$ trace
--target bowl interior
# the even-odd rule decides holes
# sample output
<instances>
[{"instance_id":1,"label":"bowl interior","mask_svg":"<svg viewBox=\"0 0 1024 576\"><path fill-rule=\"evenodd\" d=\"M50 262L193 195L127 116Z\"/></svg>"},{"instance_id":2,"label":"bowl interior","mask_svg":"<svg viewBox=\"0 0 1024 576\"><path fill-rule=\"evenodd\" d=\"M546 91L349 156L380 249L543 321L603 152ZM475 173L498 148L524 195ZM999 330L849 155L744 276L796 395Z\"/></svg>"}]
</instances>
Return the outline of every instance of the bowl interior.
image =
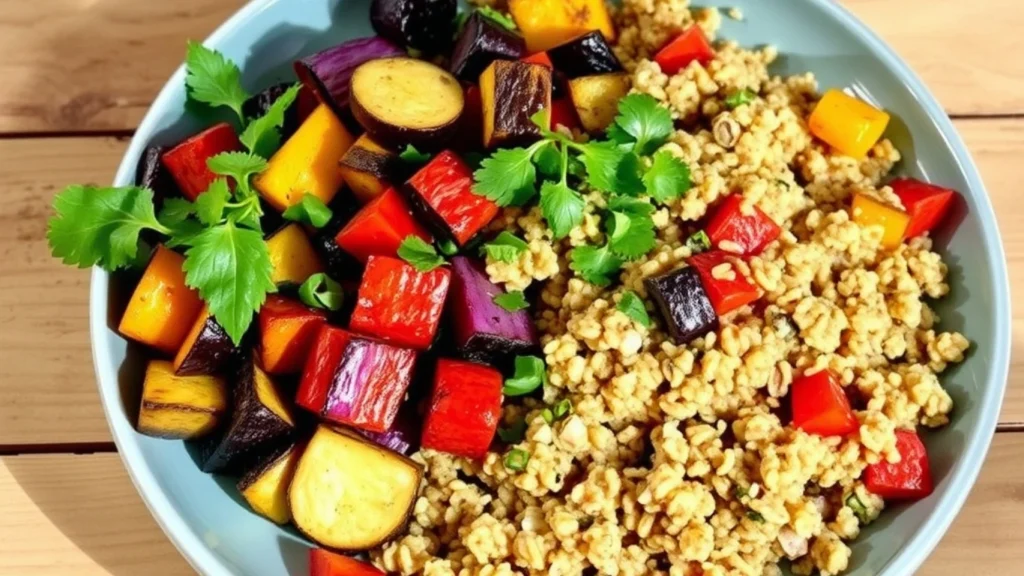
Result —
<instances>
[{"instance_id":1,"label":"bowl interior","mask_svg":"<svg viewBox=\"0 0 1024 576\"><path fill-rule=\"evenodd\" d=\"M963 193L954 218L937 237L950 271L951 294L938 305L942 329L957 329L973 342L968 360L941 378L957 404L951 425L926 437L937 485L935 493L924 501L891 508L854 543L850 576L910 574L936 543L963 502L984 457L994 427L1005 381L1009 344L1009 301L1004 259L991 207L975 170L944 113L915 77L869 32L829 0L766 2L755 0L717 0L706 4L742 8L744 21L725 20L721 35L747 45L775 44L781 55L774 71L783 75L813 71L822 87L847 87L894 115L887 134L904 155L898 171L956 189ZM157 519L197 570L209 575L257 575L306 574L307 543L290 530L278 528L249 511L230 480L200 473L184 443L147 438L133 431L144 359L140 351L117 335L115 328L132 282L96 271L93 278L92 327L95 361L104 405L113 431L131 475ZM210 38L209 43L242 66L245 85L252 89L295 79L290 66L295 59L344 40L373 34L368 22L368 0L258 0L244 8ZM117 185L130 184L141 149L150 142L173 143L207 125L211 119L186 112L183 75L180 69L161 93L137 133L117 175Z\"/></svg>"}]
</instances>

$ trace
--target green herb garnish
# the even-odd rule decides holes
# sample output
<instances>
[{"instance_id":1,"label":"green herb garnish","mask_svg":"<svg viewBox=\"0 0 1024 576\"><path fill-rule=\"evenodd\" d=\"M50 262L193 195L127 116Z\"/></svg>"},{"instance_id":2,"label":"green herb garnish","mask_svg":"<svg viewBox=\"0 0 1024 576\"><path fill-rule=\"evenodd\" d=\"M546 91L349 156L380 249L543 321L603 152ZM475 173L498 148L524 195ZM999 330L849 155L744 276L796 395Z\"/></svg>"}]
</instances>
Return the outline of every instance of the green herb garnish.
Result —
<instances>
[{"instance_id":1,"label":"green herb garnish","mask_svg":"<svg viewBox=\"0 0 1024 576\"><path fill-rule=\"evenodd\" d=\"M531 393L546 381L546 368L543 360L535 356L516 356L514 363L514 377L505 380L502 392L507 396L520 396Z\"/></svg>"},{"instance_id":2,"label":"green herb garnish","mask_svg":"<svg viewBox=\"0 0 1024 576\"><path fill-rule=\"evenodd\" d=\"M344 293L340 284L324 273L317 273L310 276L299 288L299 299L308 306L333 311L341 309L344 299Z\"/></svg>"},{"instance_id":3,"label":"green herb garnish","mask_svg":"<svg viewBox=\"0 0 1024 576\"><path fill-rule=\"evenodd\" d=\"M440 256L435 248L417 236L413 235L408 235L401 243L397 251L398 256L421 272L427 272L446 264L444 258Z\"/></svg>"},{"instance_id":4,"label":"green herb garnish","mask_svg":"<svg viewBox=\"0 0 1024 576\"><path fill-rule=\"evenodd\" d=\"M584 245L573 249L570 253L570 268L575 271L585 280L598 286L606 286L611 283L611 275L618 272L624 262L624 260L612 252L607 245L599 247L590 245Z\"/></svg>"},{"instance_id":5,"label":"green herb garnish","mask_svg":"<svg viewBox=\"0 0 1024 576\"><path fill-rule=\"evenodd\" d=\"M690 171L688 166L667 151L660 151L654 154L651 168L646 173L643 178L646 191L649 195L660 203L664 203L679 197L691 188Z\"/></svg>"},{"instance_id":6,"label":"green herb garnish","mask_svg":"<svg viewBox=\"0 0 1024 576\"><path fill-rule=\"evenodd\" d=\"M318 197L309 193L305 193L299 202L287 208L282 215L285 219L309 225L315 228L322 228L330 221L333 216L332 210Z\"/></svg>"},{"instance_id":7,"label":"green herb garnish","mask_svg":"<svg viewBox=\"0 0 1024 576\"><path fill-rule=\"evenodd\" d=\"M616 308L625 314L630 318L645 327L650 327L651 322L643 301L638 295L631 291L625 291L616 307Z\"/></svg>"},{"instance_id":8,"label":"green herb garnish","mask_svg":"<svg viewBox=\"0 0 1024 576\"><path fill-rule=\"evenodd\" d=\"M528 244L522 239L507 231L503 231L493 240L485 244L482 249L487 256L494 260L507 263L512 263L517 261L520 255L528 249Z\"/></svg>"},{"instance_id":9,"label":"green herb garnish","mask_svg":"<svg viewBox=\"0 0 1024 576\"><path fill-rule=\"evenodd\" d=\"M301 88L301 84L296 83L290 87L273 102L264 116L251 121L239 137L240 142L251 152L269 159L281 145L281 135L278 128L283 125L287 111L295 101Z\"/></svg>"},{"instance_id":10,"label":"green herb garnish","mask_svg":"<svg viewBox=\"0 0 1024 576\"><path fill-rule=\"evenodd\" d=\"M515 444L521 442L525 436L525 432L527 428L527 423L522 418L507 427L499 427L497 432L503 443L510 444Z\"/></svg>"},{"instance_id":11,"label":"green herb garnish","mask_svg":"<svg viewBox=\"0 0 1024 576\"><path fill-rule=\"evenodd\" d=\"M686 246L691 249L691 253L698 253L711 249L711 241L704 230L698 230L686 239Z\"/></svg>"},{"instance_id":12,"label":"green herb garnish","mask_svg":"<svg viewBox=\"0 0 1024 576\"><path fill-rule=\"evenodd\" d=\"M746 517L751 520L758 523L764 523L765 519L763 515L753 510L747 510Z\"/></svg>"},{"instance_id":13,"label":"green herb garnish","mask_svg":"<svg viewBox=\"0 0 1024 576\"><path fill-rule=\"evenodd\" d=\"M550 408L545 408L541 414L542 418L550 425L567 417L572 413L572 402L568 399L563 399Z\"/></svg>"},{"instance_id":14,"label":"green herb garnish","mask_svg":"<svg viewBox=\"0 0 1024 576\"><path fill-rule=\"evenodd\" d=\"M860 522L860 523L865 525L871 522L870 515L866 505L860 500L856 493L851 492L845 501L845 505L851 509Z\"/></svg>"},{"instance_id":15,"label":"green herb garnish","mask_svg":"<svg viewBox=\"0 0 1024 576\"><path fill-rule=\"evenodd\" d=\"M522 471L526 469L530 456L528 452L522 449L514 448L507 453L504 459L504 464L507 469L515 471Z\"/></svg>"},{"instance_id":16,"label":"green herb garnish","mask_svg":"<svg viewBox=\"0 0 1024 576\"><path fill-rule=\"evenodd\" d=\"M511 312L515 312L529 308L529 302L527 301L523 292L518 290L513 290L493 297L493 302L505 310Z\"/></svg>"},{"instance_id":17,"label":"green herb garnish","mask_svg":"<svg viewBox=\"0 0 1024 576\"><path fill-rule=\"evenodd\" d=\"M219 52L208 48L198 43L190 41L187 46L186 59L186 84L188 95L193 100L214 106L227 106L234 111L242 124L246 123L243 111L243 106L250 96L241 85L241 71L233 62L227 59Z\"/></svg>"},{"instance_id":18,"label":"green herb garnish","mask_svg":"<svg viewBox=\"0 0 1024 576\"><path fill-rule=\"evenodd\" d=\"M742 105L748 104L756 98L756 94L748 89L742 89L727 96L724 101L725 105L730 109L734 109Z\"/></svg>"},{"instance_id":19,"label":"green herb garnish","mask_svg":"<svg viewBox=\"0 0 1024 576\"><path fill-rule=\"evenodd\" d=\"M448 239L444 239L437 242L437 246L439 251L444 255L449 257L454 256L459 253L459 248L454 241Z\"/></svg>"},{"instance_id":20,"label":"green herb garnish","mask_svg":"<svg viewBox=\"0 0 1024 576\"><path fill-rule=\"evenodd\" d=\"M399 155L400 159L408 163L416 165L421 165L427 163L431 157L429 153L420 152L414 145L408 144Z\"/></svg>"},{"instance_id":21,"label":"green herb garnish","mask_svg":"<svg viewBox=\"0 0 1024 576\"><path fill-rule=\"evenodd\" d=\"M512 18L501 12L493 8L483 5L485 6L478 6L476 10L486 17L508 30L513 31L517 30L516 24Z\"/></svg>"}]
</instances>

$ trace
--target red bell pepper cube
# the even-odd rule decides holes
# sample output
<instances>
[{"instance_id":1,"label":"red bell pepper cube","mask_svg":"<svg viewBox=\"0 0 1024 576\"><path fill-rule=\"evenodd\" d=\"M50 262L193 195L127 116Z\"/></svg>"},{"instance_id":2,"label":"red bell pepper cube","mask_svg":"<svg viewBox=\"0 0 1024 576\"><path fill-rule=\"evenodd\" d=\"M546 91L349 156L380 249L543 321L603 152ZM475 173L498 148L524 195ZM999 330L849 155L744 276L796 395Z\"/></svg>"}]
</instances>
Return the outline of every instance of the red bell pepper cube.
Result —
<instances>
[{"instance_id":1,"label":"red bell pepper cube","mask_svg":"<svg viewBox=\"0 0 1024 576\"><path fill-rule=\"evenodd\" d=\"M403 188L413 209L433 230L436 236L453 241L462 247L495 217L499 207L491 200L472 193L473 175L469 167L452 151L442 151L416 173Z\"/></svg>"},{"instance_id":2,"label":"red bell pepper cube","mask_svg":"<svg viewBox=\"0 0 1024 576\"><path fill-rule=\"evenodd\" d=\"M426 272L421 272L405 262L396 258L381 256L370 256L358 292L357 301L350 322L350 329L355 332L383 339L399 346L420 350L426 350L433 341L443 309L450 282L450 269L439 268Z\"/></svg>"},{"instance_id":3,"label":"red bell pepper cube","mask_svg":"<svg viewBox=\"0 0 1024 576\"><path fill-rule=\"evenodd\" d=\"M912 238L933 230L943 219L953 204L957 193L950 189L940 187L911 178L900 178L888 183L893 191L900 199L906 211L911 218L904 234L904 238Z\"/></svg>"},{"instance_id":4,"label":"red bell pepper cube","mask_svg":"<svg viewBox=\"0 0 1024 576\"><path fill-rule=\"evenodd\" d=\"M839 436L851 433L858 429L859 424L851 408L844 390L831 370L822 370L811 375L804 375L794 380L791 391L792 417L793 425L809 433L824 436Z\"/></svg>"},{"instance_id":5,"label":"red bell pepper cube","mask_svg":"<svg viewBox=\"0 0 1024 576\"><path fill-rule=\"evenodd\" d=\"M700 275L701 281L717 315L721 316L757 300L760 296L758 288L745 277L742 272L733 265L731 259L736 257L720 250L712 250L707 252L694 255L689 258L688 263L696 269Z\"/></svg>"},{"instance_id":6,"label":"red bell pepper cube","mask_svg":"<svg viewBox=\"0 0 1024 576\"><path fill-rule=\"evenodd\" d=\"M333 382L336 370L341 361L348 343L353 335L344 329L324 324L317 334L307 359L296 395L296 404L305 409L318 415L322 412L329 391Z\"/></svg>"},{"instance_id":7,"label":"red bell pepper cube","mask_svg":"<svg viewBox=\"0 0 1024 576\"><path fill-rule=\"evenodd\" d=\"M208 168L207 160L220 153L241 150L241 145L232 126L226 123L220 123L182 142L172 149L164 153L161 159L185 197L194 202L198 196L207 190L212 182L219 177Z\"/></svg>"},{"instance_id":8,"label":"red bell pepper cube","mask_svg":"<svg viewBox=\"0 0 1024 576\"><path fill-rule=\"evenodd\" d=\"M413 216L406 202L398 192L392 188L388 188L379 196L364 206L336 235L335 240L340 247L364 264L371 255L395 256L402 241L408 236L417 236L430 244L432 238L419 224Z\"/></svg>"},{"instance_id":9,"label":"red bell pepper cube","mask_svg":"<svg viewBox=\"0 0 1024 576\"><path fill-rule=\"evenodd\" d=\"M550 124L553 129L559 125L564 126L569 129L580 128L580 124L574 104L567 98L552 99Z\"/></svg>"},{"instance_id":10,"label":"red bell pepper cube","mask_svg":"<svg viewBox=\"0 0 1024 576\"><path fill-rule=\"evenodd\" d=\"M930 463L925 446L916 432L907 430L896 430L896 445L901 457L900 463L892 464L884 461L870 465L865 469L864 476L865 487L871 492L886 499L903 500L915 500L923 498L931 494L933 490L933 483L930 468Z\"/></svg>"},{"instance_id":11,"label":"red bell pepper cube","mask_svg":"<svg viewBox=\"0 0 1024 576\"><path fill-rule=\"evenodd\" d=\"M310 576L386 576L386 573L369 564L359 560L317 548L310 549Z\"/></svg>"},{"instance_id":12,"label":"red bell pepper cube","mask_svg":"<svg viewBox=\"0 0 1024 576\"><path fill-rule=\"evenodd\" d=\"M752 206L749 214L745 213L742 206L744 200L738 195L731 195L724 200L709 221L705 231L714 247L745 256L757 255L781 234L781 228L766 214L756 206ZM723 247L722 242L728 243Z\"/></svg>"},{"instance_id":13,"label":"red bell pepper cube","mask_svg":"<svg viewBox=\"0 0 1024 576\"><path fill-rule=\"evenodd\" d=\"M470 362L446 359L438 359L422 435L422 447L479 460L485 456L492 441L500 418L503 380L501 373L491 367Z\"/></svg>"},{"instance_id":14,"label":"red bell pepper cube","mask_svg":"<svg viewBox=\"0 0 1024 576\"><path fill-rule=\"evenodd\" d=\"M541 51L522 58L521 61L526 63L540 65L548 68L549 69L553 69L554 67L552 62L546 51Z\"/></svg>"},{"instance_id":15,"label":"red bell pepper cube","mask_svg":"<svg viewBox=\"0 0 1024 576\"><path fill-rule=\"evenodd\" d=\"M300 302L277 295L269 295L260 310L259 315L261 346L261 358L264 370L271 374L287 374L301 371L306 361L306 357L320 329L326 322L326 314L322 311L309 308Z\"/></svg>"},{"instance_id":16,"label":"red bell pepper cube","mask_svg":"<svg viewBox=\"0 0 1024 576\"><path fill-rule=\"evenodd\" d=\"M657 53L654 59L659 65L663 73L673 75L689 65L693 60L705 65L714 58L715 52L706 36L700 27L693 24L689 29L683 32Z\"/></svg>"}]
</instances>

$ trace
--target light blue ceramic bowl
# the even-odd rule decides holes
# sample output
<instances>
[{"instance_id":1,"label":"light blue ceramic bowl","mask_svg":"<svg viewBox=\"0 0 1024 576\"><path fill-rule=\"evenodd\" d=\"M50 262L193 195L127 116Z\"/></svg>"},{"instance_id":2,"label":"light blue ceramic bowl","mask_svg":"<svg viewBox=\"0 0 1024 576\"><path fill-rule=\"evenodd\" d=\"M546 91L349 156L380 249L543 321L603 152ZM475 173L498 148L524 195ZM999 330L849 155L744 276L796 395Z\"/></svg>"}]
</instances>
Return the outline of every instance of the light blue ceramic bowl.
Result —
<instances>
[{"instance_id":1,"label":"light blue ceramic bowl","mask_svg":"<svg viewBox=\"0 0 1024 576\"><path fill-rule=\"evenodd\" d=\"M951 295L938 306L944 328L963 331L973 343L969 360L942 377L956 404L952 425L926 437L937 485L934 494L920 502L887 510L855 543L850 576L910 575L934 548L964 502L984 460L996 424L1006 379L1010 344L1010 308L1005 260L993 211L978 172L946 114L916 76L880 39L836 3L828 0L722 0L723 5L741 7L747 18L741 22L726 20L722 34L746 45L775 44L782 55L775 71L784 74L814 71L823 87L850 87L894 114L888 133L904 155L901 172L960 190L963 196L955 223L937 237L950 267ZM230 482L200 472L182 442L158 440L140 435L133 430L143 364L141 355L115 332L118 310L129 287L97 269L92 277L91 328L100 393L110 425L126 467L155 518L196 570L209 576L306 574L307 543L290 531L278 528L247 510ZM367 0L257 0L244 7L206 41L243 67L245 84L253 89L293 78L290 65L295 59L344 40L370 34ZM151 141L171 143L199 130L201 123L185 114L184 71L180 68L165 86L142 123L117 173L116 185L130 184L142 148Z\"/></svg>"}]
</instances>

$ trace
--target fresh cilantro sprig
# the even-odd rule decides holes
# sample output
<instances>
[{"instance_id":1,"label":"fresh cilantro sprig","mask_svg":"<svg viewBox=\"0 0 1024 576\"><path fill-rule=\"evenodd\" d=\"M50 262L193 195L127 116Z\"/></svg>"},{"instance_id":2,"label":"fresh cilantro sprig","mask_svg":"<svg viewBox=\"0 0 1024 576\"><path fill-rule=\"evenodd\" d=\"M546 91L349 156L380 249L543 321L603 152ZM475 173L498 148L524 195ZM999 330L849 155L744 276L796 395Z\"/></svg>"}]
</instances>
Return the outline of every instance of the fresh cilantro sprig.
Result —
<instances>
[{"instance_id":1,"label":"fresh cilantro sprig","mask_svg":"<svg viewBox=\"0 0 1024 576\"><path fill-rule=\"evenodd\" d=\"M528 249L528 244L522 239L507 231L502 231L495 239L483 245L482 252L491 259L506 263L512 263L517 261L520 255Z\"/></svg>"},{"instance_id":2,"label":"fresh cilantro sprig","mask_svg":"<svg viewBox=\"0 0 1024 576\"><path fill-rule=\"evenodd\" d=\"M309 225L315 228L321 228L328 224L333 216L333 211L318 197L309 193L305 193L299 202L287 208L282 215L284 219Z\"/></svg>"},{"instance_id":3,"label":"fresh cilantro sprig","mask_svg":"<svg viewBox=\"0 0 1024 576\"><path fill-rule=\"evenodd\" d=\"M250 96L241 85L241 72L237 65L223 56L220 52L206 47L197 42L189 41L187 45L186 60L186 85L189 97L193 100L215 106L227 106L235 112L242 124L247 123L242 108Z\"/></svg>"},{"instance_id":4,"label":"fresh cilantro sprig","mask_svg":"<svg viewBox=\"0 0 1024 576\"><path fill-rule=\"evenodd\" d=\"M748 89L742 89L728 95L724 100L725 105L730 109L734 109L740 106L753 102L756 97L755 93Z\"/></svg>"},{"instance_id":5,"label":"fresh cilantro sprig","mask_svg":"<svg viewBox=\"0 0 1024 576\"><path fill-rule=\"evenodd\" d=\"M493 302L503 309L509 312L517 312L529 308L529 302L527 301L523 292L518 290L514 290L509 292L497 295L493 297Z\"/></svg>"},{"instance_id":6,"label":"fresh cilantro sprig","mask_svg":"<svg viewBox=\"0 0 1024 576\"><path fill-rule=\"evenodd\" d=\"M445 265L446 262L433 246L417 236L408 235L401 243L397 251L398 256L421 272L428 272L438 267Z\"/></svg>"},{"instance_id":7,"label":"fresh cilantro sprig","mask_svg":"<svg viewBox=\"0 0 1024 576\"><path fill-rule=\"evenodd\" d=\"M625 291L622 295L616 309L622 312L627 316L641 325L646 328L650 327L651 321L643 301L637 294L631 291Z\"/></svg>"}]
</instances>

